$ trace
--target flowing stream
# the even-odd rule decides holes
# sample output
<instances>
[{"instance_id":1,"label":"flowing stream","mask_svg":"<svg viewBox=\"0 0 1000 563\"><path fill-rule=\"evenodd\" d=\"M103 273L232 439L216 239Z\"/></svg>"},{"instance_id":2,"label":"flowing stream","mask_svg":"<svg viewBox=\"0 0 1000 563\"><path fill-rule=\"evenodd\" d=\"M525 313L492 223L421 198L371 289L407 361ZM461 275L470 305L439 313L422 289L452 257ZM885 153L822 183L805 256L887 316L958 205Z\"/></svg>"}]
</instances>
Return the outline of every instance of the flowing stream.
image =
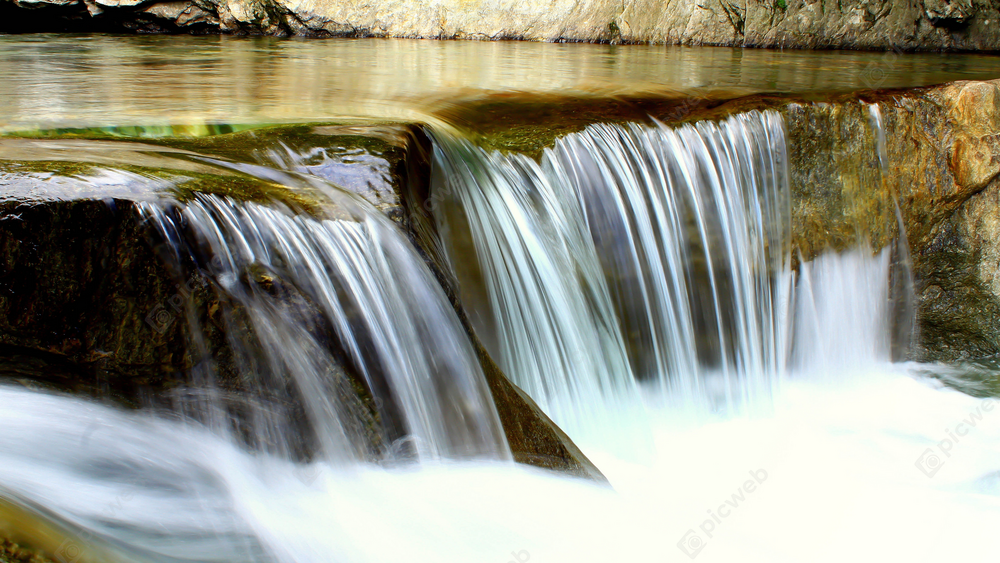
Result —
<instances>
[{"instance_id":1,"label":"flowing stream","mask_svg":"<svg viewBox=\"0 0 1000 563\"><path fill-rule=\"evenodd\" d=\"M228 342L236 374L217 372L209 354L173 408L126 411L93 401L5 384L0 387L0 509L37 523L60 561L504 562L709 561L979 561L1000 549L1000 404L973 388L966 394L940 382L949 368L892 362L896 301L891 297L892 249L859 248L792 266L784 127L778 113L754 112L696 125L596 125L564 137L538 160L489 152L437 130L431 189L441 243L472 327L505 372L553 417L607 477L611 487L513 463L473 345L436 278L401 231L368 204L278 160L239 169L291 188L314 188L325 198L314 213L208 195L140 203L140 213L173 269L197 276L220 300L226 322L242 336ZM205 352L211 341L192 300L186 310L194 347ZM239 381L243 404L234 405L225 391Z\"/></svg>"}]
</instances>

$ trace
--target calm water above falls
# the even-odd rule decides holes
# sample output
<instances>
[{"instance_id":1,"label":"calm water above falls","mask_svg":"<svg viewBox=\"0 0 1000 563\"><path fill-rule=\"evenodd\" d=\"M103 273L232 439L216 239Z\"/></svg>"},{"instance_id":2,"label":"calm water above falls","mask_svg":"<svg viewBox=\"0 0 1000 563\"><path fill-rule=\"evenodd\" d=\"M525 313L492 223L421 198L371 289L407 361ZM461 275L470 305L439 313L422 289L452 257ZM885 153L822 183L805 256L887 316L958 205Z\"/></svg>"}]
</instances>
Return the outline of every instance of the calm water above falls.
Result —
<instances>
[{"instance_id":1,"label":"calm water above falls","mask_svg":"<svg viewBox=\"0 0 1000 563\"><path fill-rule=\"evenodd\" d=\"M461 41L357 40L285 40L266 38L131 36L0 36L0 131L37 128L148 125L240 124L319 121L352 116L415 119L450 102L492 91L522 91L539 93L732 92L824 92L923 86L961 79L991 79L1000 76L1000 56L926 53L901 56L892 53L784 51L747 49Z\"/></svg>"},{"instance_id":2,"label":"calm water above falls","mask_svg":"<svg viewBox=\"0 0 1000 563\"><path fill-rule=\"evenodd\" d=\"M1000 551L1000 403L954 390L925 375L944 367L890 363L889 251L865 248L822 256L791 273L782 220L784 141L780 117L766 112L683 128L596 126L564 139L539 162L485 152L439 133L434 183L456 215L440 218L446 236L468 236L491 289L464 303L509 373L551 411L609 479L613 489L509 463L484 399L479 369L466 369L471 348L433 280L396 228L347 195L327 194L352 210L324 221L295 215L286 208L203 197L183 205L149 202L142 209L186 259L201 259L219 286L258 315L249 322L263 333L247 366L289 374L311 402L314 430L327 454L306 462L279 448L249 446L203 416L193 420L117 408L0 384L0 500L0 516L13 514L26 529L40 520L55 528L51 547L62 560L137 561L426 562L789 561L987 561ZM4 128L308 120L347 115L401 116L426 111L426 100L467 89L589 90L654 87L805 91L856 87L877 55L521 44L382 41L292 41L213 38L3 37L0 45L0 101ZM312 322L325 323L373 377L398 376L385 384L399 423L383 464L368 461L325 379L329 358ZM885 87L997 74L991 57L923 55L886 65ZM314 304L311 319L279 307L268 291L248 290L234 279L251 272L278 273ZM252 174L289 187L327 185L307 168L291 172L276 161L256 164ZM122 189L124 174L74 177L94 190ZM280 413L264 408L261 434L283 429ZM118 151L115 164L146 152Z\"/></svg>"}]
</instances>

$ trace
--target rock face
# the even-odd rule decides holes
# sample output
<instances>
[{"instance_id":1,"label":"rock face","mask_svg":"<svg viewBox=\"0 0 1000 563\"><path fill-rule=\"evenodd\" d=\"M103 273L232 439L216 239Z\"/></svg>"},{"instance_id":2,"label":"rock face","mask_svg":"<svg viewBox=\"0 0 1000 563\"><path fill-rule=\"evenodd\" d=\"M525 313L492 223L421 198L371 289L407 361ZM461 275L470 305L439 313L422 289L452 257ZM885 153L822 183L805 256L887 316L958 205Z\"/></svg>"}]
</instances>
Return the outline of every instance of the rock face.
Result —
<instances>
[{"instance_id":1,"label":"rock face","mask_svg":"<svg viewBox=\"0 0 1000 563\"><path fill-rule=\"evenodd\" d=\"M830 212L805 202L830 201L820 194L831 185L841 211L822 221L833 240L848 240L852 229L878 245L886 244L893 231L896 198L909 242L916 285L917 341L913 356L921 360L951 360L989 356L1000 353L1000 284L998 278L1000 229L1000 81L984 82L962 82L935 89L877 99L884 138L881 142L872 108L860 103L820 107L811 112L800 106L790 108L788 122L792 145L803 146L824 137L834 137L834 170L823 172L823 164L801 152L798 165L792 155L792 168L799 171L795 184L805 193L797 208L800 224L820 224L819 214ZM884 141L885 168L880 170L879 143Z\"/></svg>"},{"instance_id":2,"label":"rock face","mask_svg":"<svg viewBox=\"0 0 1000 563\"><path fill-rule=\"evenodd\" d=\"M869 93L818 104L755 101L784 111L788 133L793 205L793 236L795 249L807 259L827 247L842 248L865 239L878 249L899 235L898 223L905 227L916 285L917 346L910 356L921 360L955 360L1000 354L1000 198L1000 81L982 82L959 82L940 87L913 91ZM712 111L733 111L725 106Z\"/></svg>"},{"instance_id":3,"label":"rock face","mask_svg":"<svg viewBox=\"0 0 1000 563\"><path fill-rule=\"evenodd\" d=\"M715 0L707 2L672 2L665 5L652 1L629 2L616 20L622 39L672 43L768 47L930 50L937 49L997 49L998 31L990 23L996 24L997 7L986 2L927 0L914 2L857 0L845 2L794 0Z\"/></svg>"},{"instance_id":4,"label":"rock face","mask_svg":"<svg viewBox=\"0 0 1000 563\"><path fill-rule=\"evenodd\" d=\"M592 41L769 47L919 50L1000 50L1000 6L988 0L708 0L704 2L649 0L551 0L531 2L508 0L422 0L373 3L351 0L19 0L0 0L0 31L129 30L141 32L246 33L252 34L542 40L547 41Z\"/></svg>"},{"instance_id":5,"label":"rock face","mask_svg":"<svg viewBox=\"0 0 1000 563\"><path fill-rule=\"evenodd\" d=\"M916 273L920 282L920 327L927 335L922 339L924 358L943 360L975 358L1000 354L1000 209L1000 80L995 82L958 84L941 89L938 98L947 110L947 136L941 148L944 154L938 156L938 162L946 164L953 184L944 183L940 199L955 201L964 197L952 214L929 229L915 256Z\"/></svg>"},{"instance_id":6,"label":"rock face","mask_svg":"<svg viewBox=\"0 0 1000 563\"><path fill-rule=\"evenodd\" d=\"M231 370L232 352L227 352L232 308L206 278L193 271L176 272L170 260L163 260L156 238L142 223L136 204L157 200L183 200L195 193L213 193L248 200L278 201L314 214L321 211L307 187L282 188L281 171L310 172L356 193L405 228L407 222L400 197L403 184L426 182L419 152L427 141L418 128L400 125L284 127L203 138L134 142L93 139L0 139L0 378L114 399L130 406L153 400L165 391L185 383L188 375L205 358L199 355L190 327L196 326L217 368L217 381L224 390L242 392L247 383ZM602 476L563 432L522 392L509 382L480 348L480 358L516 461L602 480ZM280 281L262 276L254 282L278 285Z\"/></svg>"}]
</instances>

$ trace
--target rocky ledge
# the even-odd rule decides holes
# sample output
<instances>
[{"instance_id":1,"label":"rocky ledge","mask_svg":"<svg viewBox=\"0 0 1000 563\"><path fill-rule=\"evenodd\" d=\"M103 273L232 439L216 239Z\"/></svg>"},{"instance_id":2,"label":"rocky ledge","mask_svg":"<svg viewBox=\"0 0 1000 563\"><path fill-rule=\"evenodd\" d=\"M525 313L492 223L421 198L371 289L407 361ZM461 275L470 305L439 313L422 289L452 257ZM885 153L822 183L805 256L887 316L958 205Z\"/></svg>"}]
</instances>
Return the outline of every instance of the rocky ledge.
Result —
<instances>
[{"instance_id":1,"label":"rocky ledge","mask_svg":"<svg viewBox=\"0 0 1000 563\"><path fill-rule=\"evenodd\" d=\"M108 137L102 132L78 131L51 138L0 137L0 380L93 396L130 406L159 405L207 359L216 366L219 387L238 395L257 385L235 370L226 311L231 306L207 277L163 259L159 241L144 224L137 206L154 200L185 201L197 193L223 195L242 201L278 202L303 213L320 214L322 197L282 174L308 173L356 194L408 231L409 225L402 195L428 179L427 140L419 126L393 124L285 126L199 138L173 138L139 141ZM509 382L479 345L477 350L514 458L520 462L600 480L604 477L526 394ZM336 377L349 378L357 398L349 398L366 409L373 401L347 363ZM282 281L264 275L247 282L278 286ZM200 355L195 344L202 339L211 356ZM288 306L297 306L293 292Z\"/></svg>"},{"instance_id":2,"label":"rocky ledge","mask_svg":"<svg viewBox=\"0 0 1000 563\"><path fill-rule=\"evenodd\" d=\"M702 2L647 0L555 0L543 2L518 2L511 0L417 0L406 2L366 2L347 0L0 0L0 32L123 31L146 33L215 33L320 36L379 37L651 43L789 48L1000 51L1000 6L989 0L709 0Z\"/></svg>"}]
</instances>

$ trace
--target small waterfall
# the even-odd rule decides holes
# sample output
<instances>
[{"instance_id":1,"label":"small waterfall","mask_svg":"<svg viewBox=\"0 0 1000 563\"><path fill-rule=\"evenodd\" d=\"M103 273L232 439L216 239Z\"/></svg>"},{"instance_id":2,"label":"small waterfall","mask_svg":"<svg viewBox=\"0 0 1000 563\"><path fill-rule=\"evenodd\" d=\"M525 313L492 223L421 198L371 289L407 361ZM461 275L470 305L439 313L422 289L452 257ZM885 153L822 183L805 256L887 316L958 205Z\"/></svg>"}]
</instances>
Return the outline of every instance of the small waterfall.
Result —
<instances>
[{"instance_id":1,"label":"small waterfall","mask_svg":"<svg viewBox=\"0 0 1000 563\"><path fill-rule=\"evenodd\" d=\"M509 458L505 438L477 358L453 309L425 264L389 221L346 197L338 198L335 219L319 220L278 207L236 202L217 196L200 195L186 204L143 204L142 211L164 242L169 256L182 269L189 263L207 275L220 292L235 373L225 382L210 373L211 387L222 387L234 378L262 397L273 396L288 387L289 394L252 411L250 437L273 444L265 449L286 455L303 429L312 434L323 458L330 460L466 457ZM295 416L275 406L297 401L304 406L306 420L295 422Z\"/></svg>"},{"instance_id":2,"label":"small waterfall","mask_svg":"<svg viewBox=\"0 0 1000 563\"><path fill-rule=\"evenodd\" d=\"M867 109L869 114L869 123L875 135L876 150L881 171L884 177L888 172L888 158L886 152L886 144L885 131L881 111L877 103L867 105Z\"/></svg>"},{"instance_id":3,"label":"small waterfall","mask_svg":"<svg viewBox=\"0 0 1000 563\"><path fill-rule=\"evenodd\" d=\"M796 371L823 376L840 377L845 373L890 361L891 334L890 268L891 248L887 247L873 256L872 250L866 245L857 249L839 254L828 253L800 266L795 296L795 329L792 362Z\"/></svg>"},{"instance_id":4,"label":"small waterfall","mask_svg":"<svg viewBox=\"0 0 1000 563\"><path fill-rule=\"evenodd\" d=\"M663 125L595 125L561 139L537 162L525 156L488 153L464 141L440 137L436 147L432 199L445 245L467 306L491 311L490 317L472 315L486 344L508 374L565 425L578 426L572 415L614 396L628 398L642 381L696 399L707 395L731 408L756 396L766 396L784 368L790 279L788 240L789 203L783 122L776 112L750 112L719 123L704 122L672 129Z\"/></svg>"},{"instance_id":5,"label":"small waterfall","mask_svg":"<svg viewBox=\"0 0 1000 563\"><path fill-rule=\"evenodd\" d=\"M899 203L899 195L894 193L893 198L897 235L890 261L890 290L889 298L892 303L891 339L890 343L892 360L901 360L909 358L911 344L916 341L916 305L915 282L912 271L913 265L902 212ZM886 130L881 110L878 103L867 104L869 123L873 135L883 190L886 189L890 173L889 161L886 145Z\"/></svg>"}]
</instances>

